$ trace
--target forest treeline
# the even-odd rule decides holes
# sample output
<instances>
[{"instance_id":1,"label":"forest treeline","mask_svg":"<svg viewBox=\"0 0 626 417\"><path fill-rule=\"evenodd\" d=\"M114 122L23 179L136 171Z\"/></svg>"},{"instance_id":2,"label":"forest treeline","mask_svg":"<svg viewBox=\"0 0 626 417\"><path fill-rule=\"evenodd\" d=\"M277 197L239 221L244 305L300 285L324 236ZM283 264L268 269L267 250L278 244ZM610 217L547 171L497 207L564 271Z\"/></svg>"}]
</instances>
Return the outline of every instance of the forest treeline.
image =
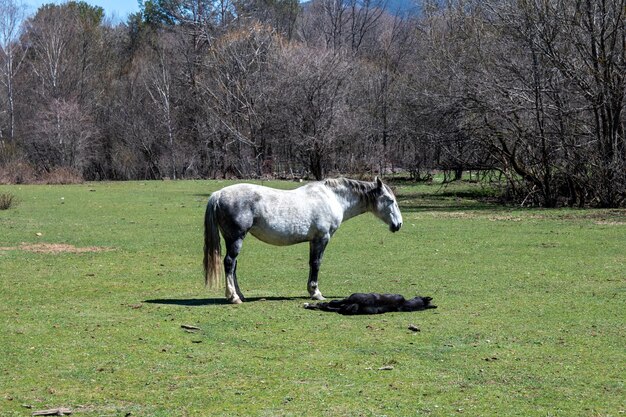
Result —
<instances>
[{"instance_id":1,"label":"forest treeline","mask_svg":"<svg viewBox=\"0 0 626 417\"><path fill-rule=\"evenodd\" d=\"M426 180L434 170L443 170L458 178L464 169L496 174L505 182L504 197L524 204L617 207L626 205L626 151L624 101L626 90L626 0L422 0L419 14L403 15L385 9L384 0L315 0L301 5L297 0L144 0L140 11L123 22L110 22L102 9L83 2L44 5L29 16L17 0L0 0L0 182L25 182L59 172L91 180L210 178L299 177L321 178L330 174L366 175L376 173L402 172L416 180Z\"/></svg>"}]
</instances>

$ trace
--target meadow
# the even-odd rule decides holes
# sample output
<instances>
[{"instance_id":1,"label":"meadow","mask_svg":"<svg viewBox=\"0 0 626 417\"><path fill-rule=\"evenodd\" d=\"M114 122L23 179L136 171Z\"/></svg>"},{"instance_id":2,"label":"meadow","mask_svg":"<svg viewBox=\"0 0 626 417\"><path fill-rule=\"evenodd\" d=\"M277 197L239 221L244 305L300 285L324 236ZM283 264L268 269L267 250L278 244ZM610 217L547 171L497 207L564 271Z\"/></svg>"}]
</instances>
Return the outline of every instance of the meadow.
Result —
<instances>
[{"instance_id":1,"label":"meadow","mask_svg":"<svg viewBox=\"0 0 626 417\"><path fill-rule=\"evenodd\" d=\"M619 416L626 413L624 378L626 371L626 210L519 209L489 202L489 191L478 184L398 184L396 191L404 217L404 228L395 234L369 213L344 223L329 244L320 273L320 288L327 298L342 298L353 292L383 292L431 296L438 310L353 317L302 309L307 300L308 246L273 247L247 237L238 264L239 283L249 302L237 306L224 303L223 290L205 290L201 266L203 217L207 196L230 181L159 182L107 182L60 186L36 185L0 186L0 193L13 193L18 203L0 213L0 416L25 416L42 409L66 407L81 416ZM295 183L271 182L281 188L297 187Z\"/></svg>"}]
</instances>

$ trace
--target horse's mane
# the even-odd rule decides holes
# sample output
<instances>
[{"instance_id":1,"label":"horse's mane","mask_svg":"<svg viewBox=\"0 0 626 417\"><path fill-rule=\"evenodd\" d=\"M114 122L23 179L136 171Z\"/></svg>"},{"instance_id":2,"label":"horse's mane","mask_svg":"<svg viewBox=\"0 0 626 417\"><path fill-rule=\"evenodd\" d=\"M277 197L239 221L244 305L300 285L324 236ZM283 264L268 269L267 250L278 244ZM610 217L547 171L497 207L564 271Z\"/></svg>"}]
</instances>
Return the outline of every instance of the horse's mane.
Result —
<instances>
[{"instance_id":1,"label":"horse's mane","mask_svg":"<svg viewBox=\"0 0 626 417\"><path fill-rule=\"evenodd\" d=\"M368 182L345 178L328 179L322 181L324 185L331 189L338 194L346 193L352 193L357 194L358 198L363 201L369 206L372 206L379 195L378 188L376 182Z\"/></svg>"}]
</instances>

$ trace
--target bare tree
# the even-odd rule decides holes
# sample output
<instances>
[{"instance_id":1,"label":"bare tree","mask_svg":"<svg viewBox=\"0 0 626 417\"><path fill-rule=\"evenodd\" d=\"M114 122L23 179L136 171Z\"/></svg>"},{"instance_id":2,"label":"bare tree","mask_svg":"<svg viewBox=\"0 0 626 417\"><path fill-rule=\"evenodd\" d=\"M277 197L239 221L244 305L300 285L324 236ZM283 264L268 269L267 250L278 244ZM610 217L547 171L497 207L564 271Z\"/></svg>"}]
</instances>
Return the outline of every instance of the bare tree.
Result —
<instances>
[{"instance_id":1,"label":"bare tree","mask_svg":"<svg viewBox=\"0 0 626 417\"><path fill-rule=\"evenodd\" d=\"M175 154L175 132L176 128L174 119L173 86L173 82L171 72L172 66L168 59L169 52L162 43L156 47L154 59L146 64L146 73L144 76L144 86L153 104L159 115L158 119L165 130L169 159L169 172L173 180L177 178L177 170Z\"/></svg>"},{"instance_id":2,"label":"bare tree","mask_svg":"<svg viewBox=\"0 0 626 417\"><path fill-rule=\"evenodd\" d=\"M250 27L233 29L222 39L214 44L206 60L206 76L203 80L203 92L213 123L213 140L211 146L213 155L219 155L221 162L220 170L239 176L246 175L261 175L265 161L268 157L270 129L268 122L270 103L275 92L268 90L271 80L270 68L274 66L278 38L272 28L257 24ZM234 159L223 153L224 149L230 152Z\"/></svg>"},{"instance_id":3,"label":"bare tree","mask_svg":"<svg viewBox=\"0 0 626 417\"><path fill-rule=\"evenodd\" d=\"M356 87L352 107L365 110L370 119L366 133L371 136L374 143L378 145L379 149L376 153L378 168L380 172L394 163L393 155L401 154L395 150L399 141L404 140L406 131L403 126L403 122L400 96L406 86L404 74L410 61L415 41L412 25L406 20L398 16L391 16L387 15L380 19L378 27L371 31L372 36L364 56L368 65L360 65L362 74L353 81Z\"/></svg>"},{"instance_id":4,"label":"bare tree","mask_svg":"<svg viewBox=\"0 0 626 417\"><path fill-rule=\"evenodd\" d=\"M95 79L96 69L94 63L99 52L98 48L101 44L100 39L100 26L103 16L103 9L90 6L82 2L71 2L64 5L58 6L53 4L42 6L35 15L26 22L26 29L27 41L31 46L29 50L31 68L38 80L38 85L37 93L43 98L60 99L58 98L76 97L81 103L92 97L92 83Z\"/></svg>"},{"instance_id":5,"label":"bare tree","mask_svg":"<svg viewBox=\"0 0 626 417\"><path fill-rule=\"evenodd\" d=\"M498 170L506 180L505 195L523 204L620 206L626 204L626 151L625 134L626 57L625 0L451 0L445 1L425 0L420 17L396 17L385 12L385 0L316 0L301 6L294 0L145 0L142 11L114 28L102 19L103 10L81 1L41 7L19 30L9 6L18 0L0 0L3 30L0 59L3 103L0 133L18 144L34 165L45 169L59 163L82 170L92 178L175 178L222 175L244 177L291 173L321 178L330 172L384 171L398 167L407 169L414 178L427 178L431 169L442 169L458 180L465 169ZM85 126L84 135L77 129L78 123Z\"/></svg>"},{"instance_id":6,"label":"bare tree","mask_svg":"<svg viewBox=\"0 0 626 417\"><path fill-rule=\"evenodd\" d=\"M23 5L13 0L0 0L0 57L1 63L0 72L0 81L4 87L4 91L6 95L6 110L8 122L7 132L9 143L13 143L15 136L15 79L22 66L23 61L26 54L26 49L19 40L21 33L20 27L25 17L25 9ZM4 137L2 128L0 126L0 138Z\"/></svg>"},{"instance_id":7,"label":"bare tree","mask_svg":"<svg viewBox=\"0 0 626 417\"><path fill-rule=\"evenodd\" d=\"M84 141L95 141L98 137L94 132L98 131L90 121L92 108L95 102L95 85L100 79L96 75L98 67L94 64L101 45L98 39L103 10L81 2L75 3L71 2L61 6L47 5L39 9L36 15L27 20L25 24L24 42L30 45L28 52L28 73L25 79L29 88L23 88L24 101L21 108L27 110L31 116L22 126L24 139L29 142L29 148L38 150L31 154L31 161L37 164L42 163L48 170L50 162L78 169L83 169L87 160L91 158L95 145ZM39 121L47 127L45 132L31 125L31 121ZM79 134L77 126L80 120L87 124L84 134ZM53 154L49 157L39 151L47 148L41 145L46 144Z\"/></svg>"},{"instance_id":8,"label":"bare tree","mask_svg":"<svg viewBox=\"0 0 626 417\"><path fill-rule=\"evenodd\" d=\"M385 15L385 0L352 0L348 1L336 0L315 0L309 5L307 12L302 14L299 27L299 36L312 46L323 46L335 51L348 50L357 55L367 39L377 27L381 18Z\"/></svg>"},{"instance_id":9,"label":"bare tree","mask_svg":"<svg viewBox=\"0 0 626 417\"><path fill-rule=\"evenodd\" d=\"M509 41L508 47L503 44L494 68L504 77L517 79L517 84L498 88L516 103L516 117L509 120L523 146L510 146L501 135L498 147L516 173L526 179L541 196L544 204L551 206L557 205L561 197L566 197L570 204L584 204L590 198L603 207L621 205L625 198L626 176L623 110L626 91L625 75L626 41L626 27L624 23L625 1L584 1L568 2L553 0L545 2L527 1L516 4L504 3L490 9L497 22L493 27Z\"/></svg>"},{"instance_id":10,"label":"bare tree","mask_svg":"<svg viewBox=\"0 0 626 417\"><path fill-rule=\"evenodd\" d=\"M258 22L265 26L271 27L279 34L290 40L294 37L296 26L296 21L300 10L300 6L298 0L235 0L236 13L238 17L237 21L239 26L255 25L253 22Z\"/></svg>"},{"instance_id":11,"label":"bare tree","mask_svg":"<svg viewBox=\"0 0 626 417\"><path fill-rule=\"evenodd\" d=\"M350 62L341 55L329 50L313 48L285 48L280 59L282 66L282 83L278 88L284 92L282 106L285 110L285 117L289 125L289 132L293 137L302 161L316 179L323 178L332 159L335 145L341 134L342 121L351 116L347 105L348 86L347 82L351 68Z\"/></svg>"},{"instance_id":12,"label":"bare tree","mask_svg":"<svg viewBox=\"0 0 626 417\"><path fill-rule=\"evenodd\" d=\"M431 85L423 97L436 96L440 114L448 114L457 130L446 134L470 139L470 144L477 140L483 151L499 161L499 167L508 179L512 195L522 202L549 206L593 203L604 206L618 206L624 202L624 141L623 134L625 26L624 28L624 0L593 2L539 1L529 0L453 4L440 10L430 10L423 33L432 50L426 57L429 66L438 70L423 72L430 75ZM475 154L473 145L461 147L458 156ZM440 148L449 153L455 146Z\"/></svg>"},{"instance_id":13,"label":"bare tree","mask_svg":"<svg viewBox=\"0 0 626 417\"><path fill-rule=\"evenodd\" d=\"M95 149L93 140L98 134L97 129L91 117L75 101L53 100L48 110L38 113L35 119L31 121L32 135L33 139L30 143L32 153L36 155L41 167L48 171L58 166L71 168L79 172L87 165L94 154Z\"/></svg>"}]
</instances>

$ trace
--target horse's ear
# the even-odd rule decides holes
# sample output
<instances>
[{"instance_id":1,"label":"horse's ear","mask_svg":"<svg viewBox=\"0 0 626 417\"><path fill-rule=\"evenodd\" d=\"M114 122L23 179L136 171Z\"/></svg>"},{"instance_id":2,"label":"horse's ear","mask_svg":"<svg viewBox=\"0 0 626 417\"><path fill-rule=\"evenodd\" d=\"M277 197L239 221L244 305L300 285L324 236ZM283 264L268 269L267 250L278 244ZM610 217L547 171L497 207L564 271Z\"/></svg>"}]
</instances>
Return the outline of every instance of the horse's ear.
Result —
<instances>
[{"instance_id":1,"label":"horse's ear","mask_svg":"<svg viewBox=\"0 0 626 417\"><path fill-rule=\"evenodd\" d=\"M381 189L383 188L383 184L379 177L377 176L375 177L375 181L376 183L378 188Z\"/></svg>"}]
</instances>

